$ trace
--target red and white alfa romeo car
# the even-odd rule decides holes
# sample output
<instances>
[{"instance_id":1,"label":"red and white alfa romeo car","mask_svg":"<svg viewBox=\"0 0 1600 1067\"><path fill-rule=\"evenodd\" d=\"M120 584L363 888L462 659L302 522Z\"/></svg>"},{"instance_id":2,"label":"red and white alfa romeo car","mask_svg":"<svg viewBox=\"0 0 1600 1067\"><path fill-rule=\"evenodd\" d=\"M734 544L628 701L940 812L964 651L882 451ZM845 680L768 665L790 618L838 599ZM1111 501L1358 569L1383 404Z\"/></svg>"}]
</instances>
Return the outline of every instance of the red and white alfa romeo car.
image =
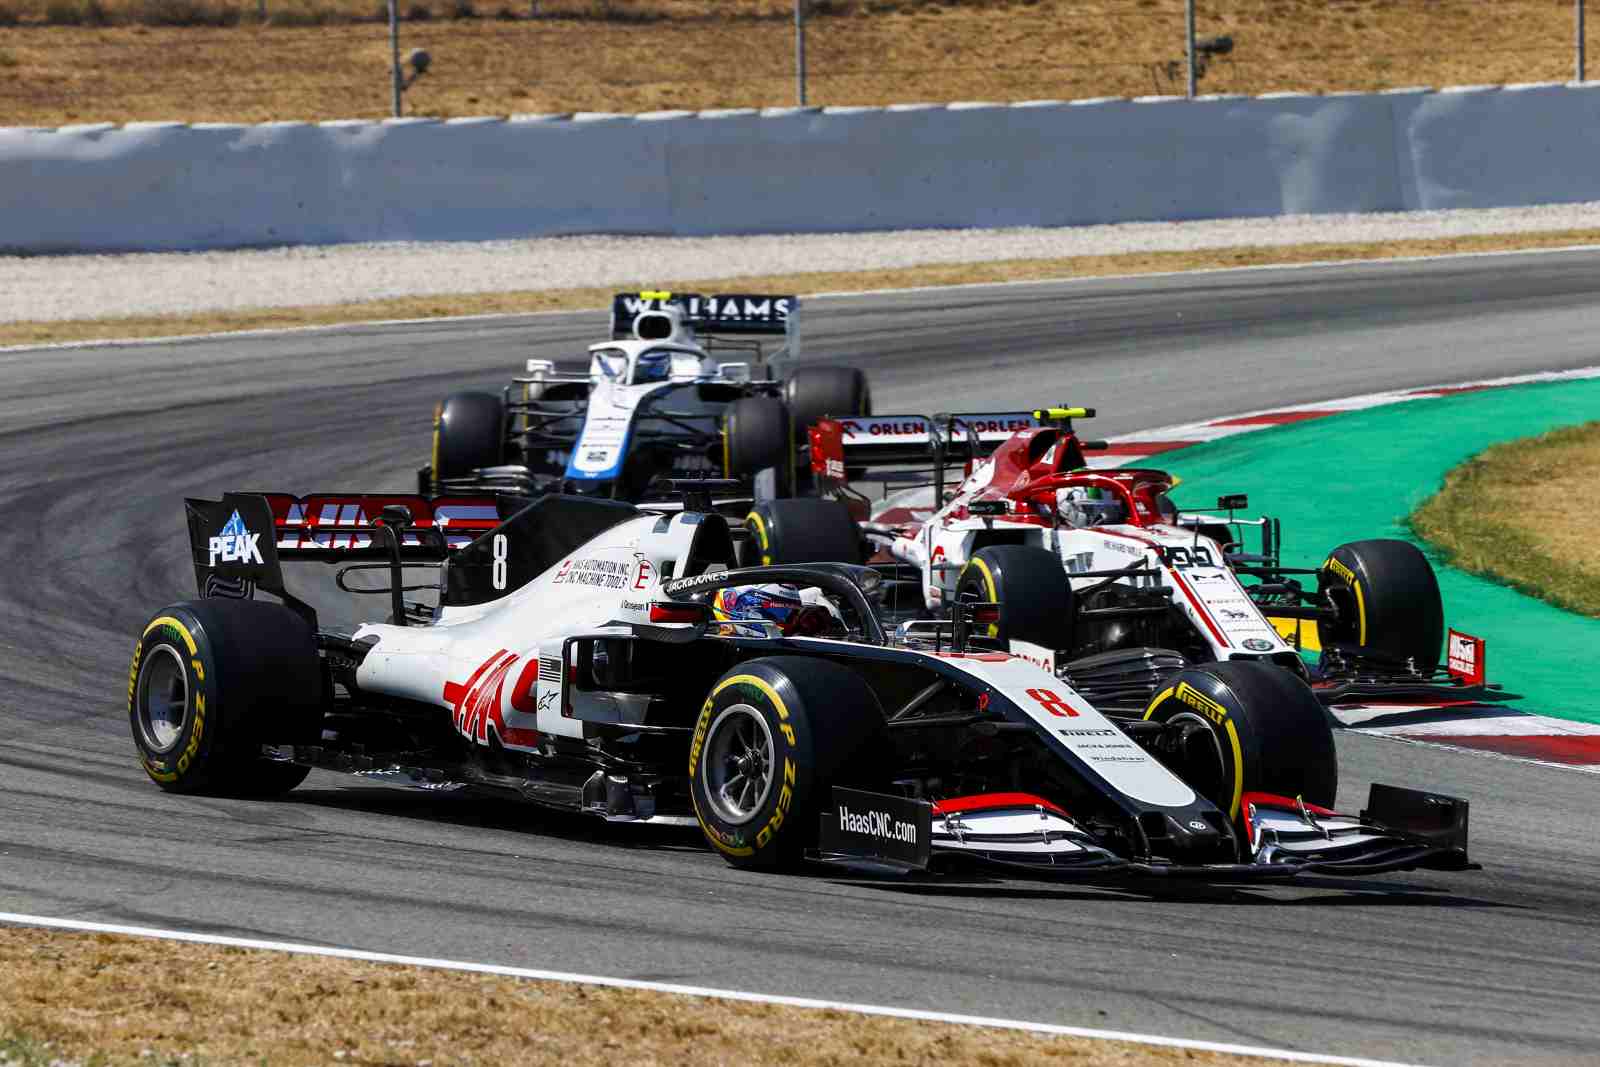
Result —
<instances>
[{"instance_id":1,"label":"red and white alfa romeo car","mask_svg":"<svg viewBox=\"0 0 1600 1067\"><path fill-rule=\"evenodd\" d=\"M1157 468L1093 469L1087 457L1107 445L1079 438L1072 421L1093 416L1093 409L1061 407L1034 411L935 416L885 415L822 420L809 429L813 468L825 500L769 501L756 506L747 521L764 562L859 558L874 551L903 565L897 608L902 617L942 612L956 603L998 602L1002 610L988 637L1058 673L1101 706L1143 709L1178 669L1201 663L1268 662L1310 680L1324 699L1492 700L1505 696L1483 684L1481 641L1450 631L1459 672L1439 671L1445 628L1439 588L1430 564L1415 546L1399 540L1362 540L1334 547L1317 569L1283 567L1277 520L1241 517L1244 495L1222 497L1213 511L1184 512L1173 501L1174 476ZM1300 657L1299 634L1315 626L1323 657L1314 671ZM869 498L852 481L883 481L884 495Z\"/></svg>"}]
</instances>

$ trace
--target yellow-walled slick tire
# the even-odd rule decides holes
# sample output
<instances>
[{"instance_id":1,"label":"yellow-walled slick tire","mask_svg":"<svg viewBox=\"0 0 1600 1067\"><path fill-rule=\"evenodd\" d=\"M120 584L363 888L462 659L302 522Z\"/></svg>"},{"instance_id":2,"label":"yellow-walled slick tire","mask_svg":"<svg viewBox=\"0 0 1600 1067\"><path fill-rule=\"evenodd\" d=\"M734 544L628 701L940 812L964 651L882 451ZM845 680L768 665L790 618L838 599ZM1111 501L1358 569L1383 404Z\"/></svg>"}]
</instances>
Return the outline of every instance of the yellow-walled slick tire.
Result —
<instances>
[{"instance_id":1,"label":"yellow-walled slick tire","mask_svg":"<svg viewBox=\"0 0 1600 1067\"><path fill-rule=\"evenodd\" d=\"M1054 649L1072 648L1074 611L1072 591L1061 558L1045 548L1022 545L992 545L976 551L961 570L957 584L957 596L961 602L999 602L1000 623L988 627L986 636L1008 642L1015 639Z\"/></svg>"},{"instance_id":2,"label":"yellow-walled slick tire","mask_svg":"<svg viewBox=\"0 0 1600 1067\"><path fill-rule=\"evenodd\" d=\"M435 409L432 457L432 477L437 480L467 477L475 470L502 464L505 454L505 408L501 397L492 393L465 391L450 395Z\"/></svg>"},{"instance_id":3,"label":"yellow-walled slick tire","mask_svg":"<svg viewBox=\"0 0 1600 1067\"><path fill-rule=\"evenodd\" d=\"M1319 638L1324 647L1334 643L1353 645L1395 661L1411 660L1418 673L1431 674L1439 663L1444 636L1442 600L1434 571L1422 551L1408 542L1391 539L1375 539L1343 544L1331 552L1318 571L1319 593L1335 608L1336 618L1319 620Z\"/></svg>"},{"instance_id":4,"label":"yellow-walled slick tire","mask_svg":"<svg viewBox=\"0 0 1600 1067\"><path fill-rule=\"evenodd\" d=\"M1150 701L1143 718L1172 726L1170 741L1157 756L1236 823L1240 815L1240 799L1245 793L1264 792L1327 806L1334 805L1338 776L1335 746L1327 715L1309 686L1291 672L1266 662L1232 661L1187 668L1172 678Z\"/></svg>"},{"instance_id":5,"label":"yellow-walled slick tire","mask_svg":"<svg viewBox=\"0 0 1600 1067\"><path fill-rule=\"evenodd\" d=\"M745 566L824 562L861 564L868 554L863 551L861 530L843 501L812 498L797 498L764 501L754 506L744 521L750 537L744 541L742 562Z\"/></svg>"},{"instance_id":6,"label":"yellow-walled slick tire","mask_svg":"<svg viewBox=\"0 0 1600 1067\"><path fill-rule=\"evenodd\" d=\"M820 813L829 802L832 785L866 785L885 743L884 716L875 695L858 674L839 664L805 657L779 656L750 660L727 671L708 694L695 728L689 757L690 792L697 819L708 842L734 867L773 870L793 868L817 841Z\"/></svg>"},{"instance_id":7,"label":"yellow-walled slick tire","mask_svg":"<svg viewBox=\"0 0 1600 1067\"><path fill-rule=\"evenodd\" d=\"M309 774L309 768L262 757L263 744L314 743L320 732L323 692L321 664L311 626L285 606L264 602L209 599L170 605L150 620L136 645L129 673L128 708L133 739L147 775L169 792L211 795L268 796L291 790Z\"/></svg>"}]
</instances>

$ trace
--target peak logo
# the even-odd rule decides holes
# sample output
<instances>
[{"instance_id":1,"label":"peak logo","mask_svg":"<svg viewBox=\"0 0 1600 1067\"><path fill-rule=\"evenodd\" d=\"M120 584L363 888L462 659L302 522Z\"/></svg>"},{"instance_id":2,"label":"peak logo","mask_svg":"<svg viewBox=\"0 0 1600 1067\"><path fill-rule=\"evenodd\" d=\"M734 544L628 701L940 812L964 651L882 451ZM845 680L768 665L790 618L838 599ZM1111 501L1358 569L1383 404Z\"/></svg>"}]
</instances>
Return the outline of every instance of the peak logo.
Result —
<instances>
[{"instance_id":1,"label":"peak logo","mask_svg":"<svg viewBox=\"0 0 1600 1067\"><path fill-rule=\"evenodd\" d=\"M252 564L260 565L264 562L259 549L259 534L248 531L239 513L236 509L228 521L217 535L209 538L208 545L209 566L214 567L220 562L225 563Z\"/></svg>"}]
</instances>

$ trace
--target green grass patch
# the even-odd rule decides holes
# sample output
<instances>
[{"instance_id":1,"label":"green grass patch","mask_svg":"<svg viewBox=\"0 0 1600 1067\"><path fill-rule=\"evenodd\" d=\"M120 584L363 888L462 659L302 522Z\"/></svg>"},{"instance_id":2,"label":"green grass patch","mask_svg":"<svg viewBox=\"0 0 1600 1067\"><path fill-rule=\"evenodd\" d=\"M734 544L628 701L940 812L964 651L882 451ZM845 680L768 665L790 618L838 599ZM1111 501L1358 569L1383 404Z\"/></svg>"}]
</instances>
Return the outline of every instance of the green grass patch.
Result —
<instances>
[{"instance_id":1,"label":"green grass patch","mask_svg":"<svg viewBox=\"0 0 1600 1067\"><path fill-rule=\"evenodd\" d=\"M1600 422L1592 422L1490 447L1449 472L1442 489L1423 503L1409 518L1415 532L1438 548L1454 567L1498 581L1568 611L1600 618L1600 567L1595 563L1591 545L1596 524L1594 502L1600 483Z\"/></svg>"},{"instance_id":2,"label":"green grass patch","mask_svg":"<svg viewBox=\"0 0 1600 1067\"><path fill-rule=\"evenodd\" d=\"M52 1063L60 1060L60 1056L47 1043L15 1031L7 1030L0 1033L0 1067L49 1067Z\"/></svg>"}]
</instances>

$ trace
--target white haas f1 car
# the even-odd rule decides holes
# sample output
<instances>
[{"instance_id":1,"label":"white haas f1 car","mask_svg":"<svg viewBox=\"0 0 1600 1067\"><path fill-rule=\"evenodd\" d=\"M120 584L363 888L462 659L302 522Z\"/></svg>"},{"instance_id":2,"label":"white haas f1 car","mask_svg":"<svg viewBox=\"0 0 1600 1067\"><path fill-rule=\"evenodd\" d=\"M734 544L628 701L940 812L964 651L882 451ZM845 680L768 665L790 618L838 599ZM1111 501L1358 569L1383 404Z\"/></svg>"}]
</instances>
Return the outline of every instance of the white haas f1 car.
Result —
<instances>
[{"instance_id":1,"label":"white haas f1 car","mask_svg":"<svg viewBox=\"0 0 1600 1067\"><path fill-rule=\"evenodd\" d=\"M758 503L747 520L765 563L860 558L861 541L906 565L896 614L941 613L956 602L999 602L1001 618L986 631L1002 647L1055 671L1101 708L1142 709L1161 693L1178 700L1169 678L1192 663L1270 662L1308 680L1324 701L1495 700L1507 696L1482 682L1482 641L1451 631L1454 671L1438 670L1445 631L1440 593L1431 566L1417 547L1399 540L1364 540L1336 547L1316 570L1281 566L1277 520L1240 518L1244 495L1222 497L1215 512L1182 514L1170 498L1175 478L1156 469L1090 469L1085 454L1108 446L1078 438L1071 420L1093 416L1092 408L1058 408L1034 411L925 417L892 415L821 420L810 429L811 457L824 499ZM913 484L873 502L852 489L845 474L870 468L889 486ZM1298 651L1302 627L1316 626L1323 654L1317 670L1309 670ZM1243 527L1260 529L1260 551L1244 551Z\"/></svg>"},{"instance_id":2,"label":"white haas f1 car","mask_svg":"<svg viewBox=\"0 0 1600 1067\"><path fill-rule=\"evenodd\" d=\"M431 462L418 472L419 492L567 492L634 501L650 499L659 478L734 478L743 504L752 496L788 496L810 473L803 456L804 428L824 414L865 414L872 405L865 376L856 368L801 361L800 298L773 294L698 294L645 291L614 296L609 340L588 346L583 373L561 373L551 359L533 359L500 395L466 390L447 397L435 410ZM769 354L763 342L777 338L782 345Z\"/></svg>"},{"instance_id":3,"label":"white haas f1 car","mask_svg":"<svg viewBox=\"0 0 1600 1067\"><path fill-rule=\"evenodd\" d=\"M708 843L734 866L774 869L812 860L906 870L985 862L1058 877L1185 876L1210 880L1277 879L1308 871L1351 874L1412 868L1465 869L1467 803L1454 798L1377 785L1360 815L1335 812L1335 749L1321 707L1300 679L1264 663L1225 663L1181 671L1151 717L1107 715L1049 671L973 638L1000 617L995 603L956 603L944 619L886 632L878 570L841 564L737 567L735 530L707 505L721 485L696 482L672 513L590 498L549 495L536 500L238 494L187 503L193 562L203 596L158 610L138 636L128 683L132 735L147 774L169 792L268 795L294 788L314 766L438 790L470 788L609 820L699 827ZM320 560L339 567L337 584L353 592L362 572L387 576L388 618L345 630L320 628L313 610L284 587L283 560ZM718 593L767 583L801 588L827 604L831 627L802 638L767 616L725 618ZM424 563L438 567L435 607L405 602L402 574Z\"/></svg>"}]
</instances>

